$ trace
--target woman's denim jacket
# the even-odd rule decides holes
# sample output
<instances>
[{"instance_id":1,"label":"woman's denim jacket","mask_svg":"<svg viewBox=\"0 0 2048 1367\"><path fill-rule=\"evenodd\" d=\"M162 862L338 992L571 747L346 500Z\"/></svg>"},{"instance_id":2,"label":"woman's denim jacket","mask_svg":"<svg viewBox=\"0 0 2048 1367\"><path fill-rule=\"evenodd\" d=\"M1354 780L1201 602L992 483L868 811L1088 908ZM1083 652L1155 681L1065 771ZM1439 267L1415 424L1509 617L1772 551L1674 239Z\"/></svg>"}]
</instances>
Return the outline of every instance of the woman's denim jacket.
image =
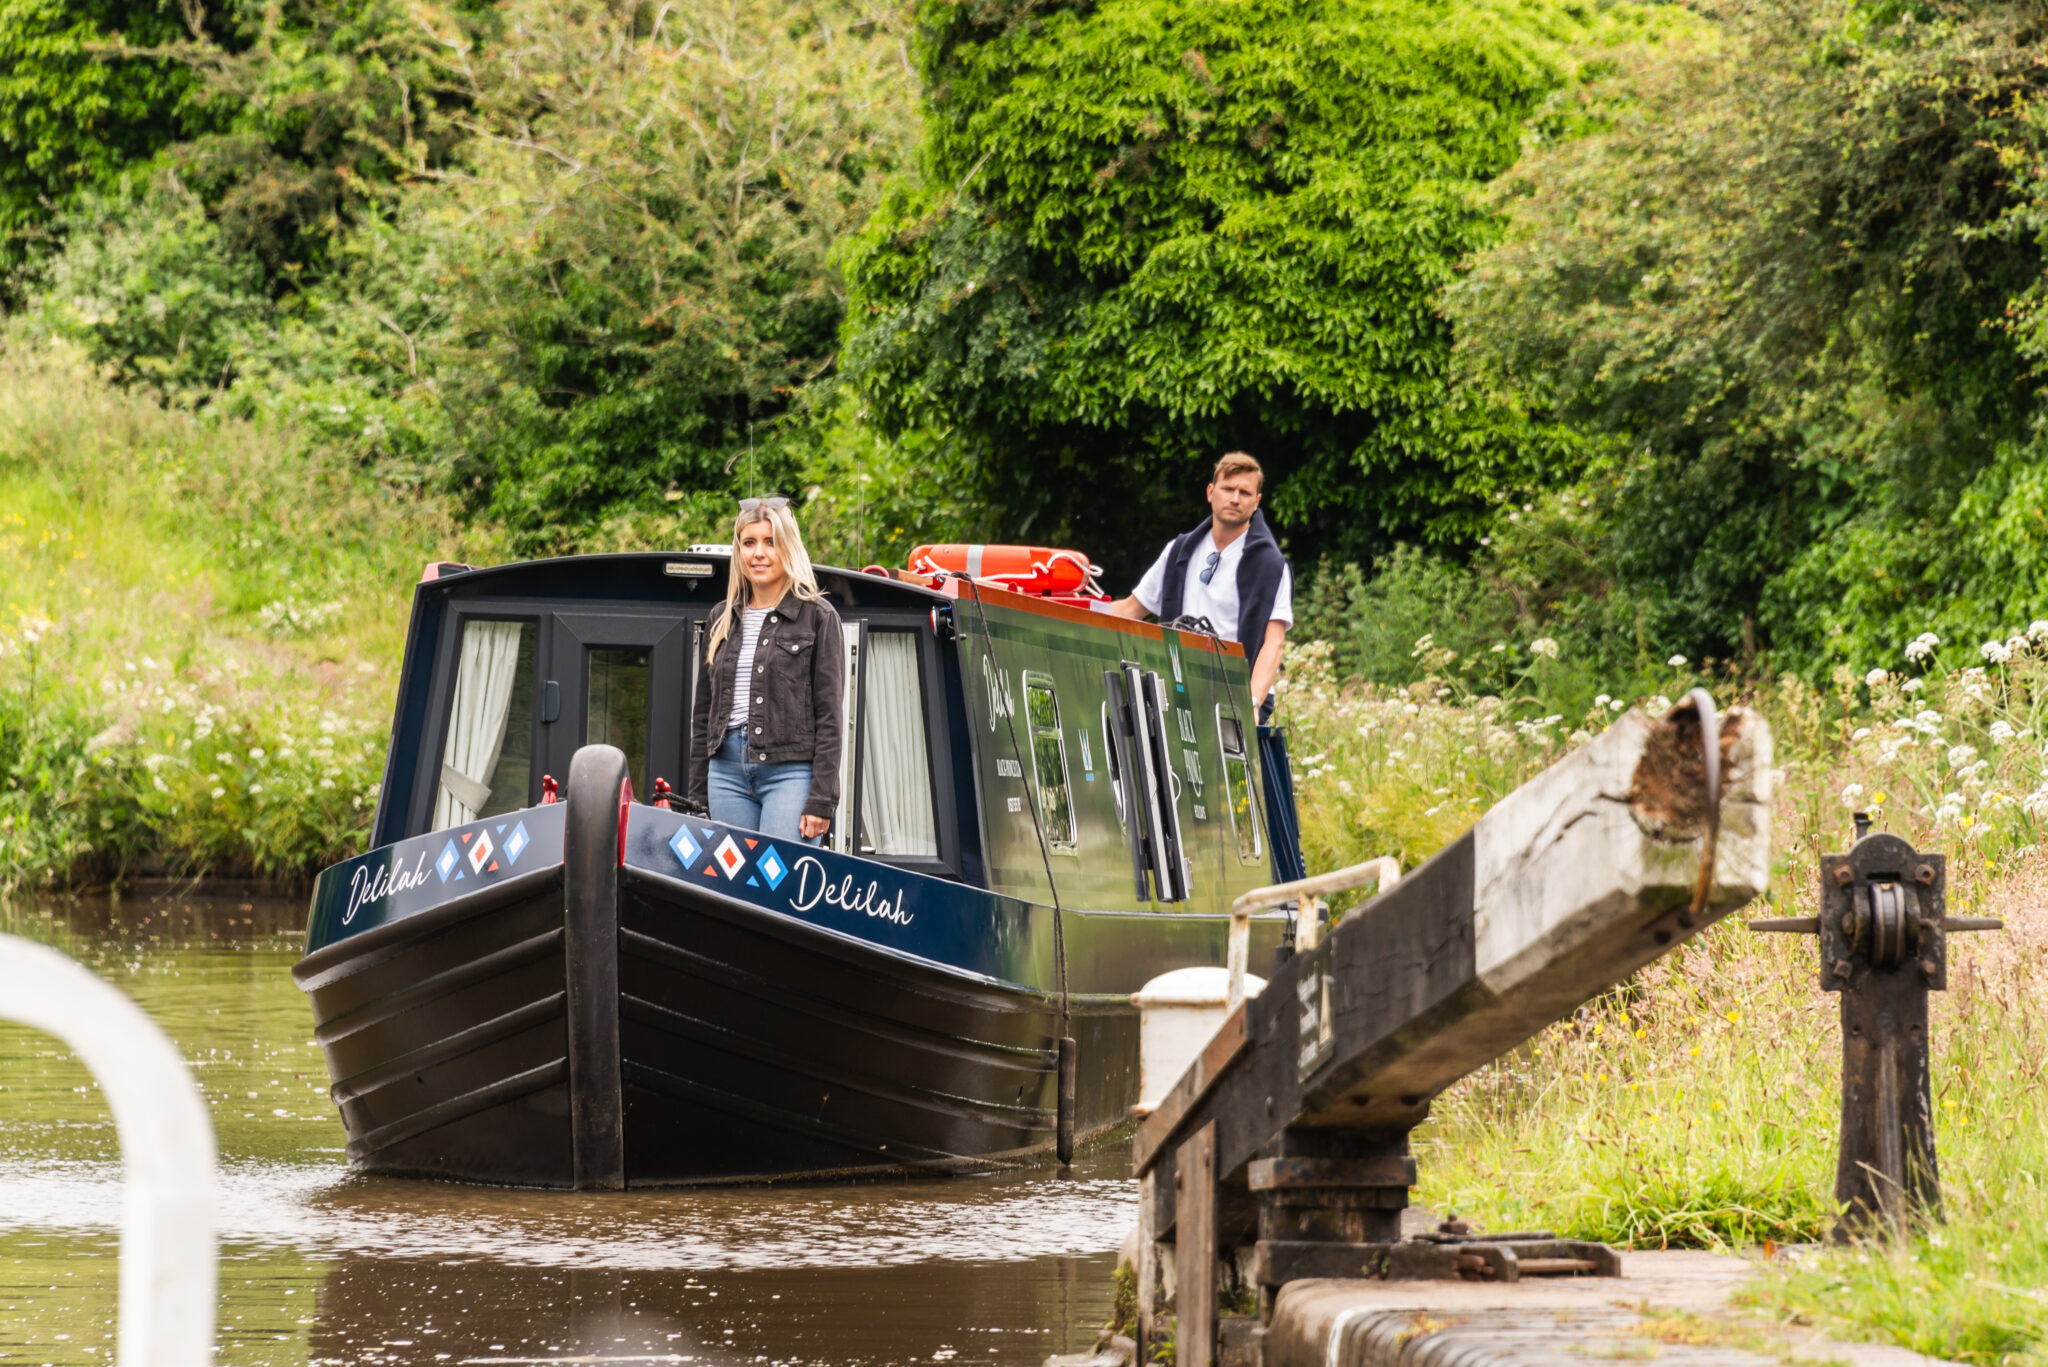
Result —
<instances>
[{"instance_id":1,"label":"woman's denim jacket","mask_svg":"<svg viewBox=\"0 0 2048 1367\"><path fill-rule=\"evenodd\" d=\"M842 625L835 610L823 600L804 600L788 592L762 623L750 686L750 714L746 724L748 760L755 763L809 762L812 782L802 813L831 819L837 814L843 734L844 658ZM724 741L733 703L741 629L736 621L716 656L700 676L693 707L691 751L684 809L699 812L707 810L708 762Z\"/></svg>"}]
</instances>

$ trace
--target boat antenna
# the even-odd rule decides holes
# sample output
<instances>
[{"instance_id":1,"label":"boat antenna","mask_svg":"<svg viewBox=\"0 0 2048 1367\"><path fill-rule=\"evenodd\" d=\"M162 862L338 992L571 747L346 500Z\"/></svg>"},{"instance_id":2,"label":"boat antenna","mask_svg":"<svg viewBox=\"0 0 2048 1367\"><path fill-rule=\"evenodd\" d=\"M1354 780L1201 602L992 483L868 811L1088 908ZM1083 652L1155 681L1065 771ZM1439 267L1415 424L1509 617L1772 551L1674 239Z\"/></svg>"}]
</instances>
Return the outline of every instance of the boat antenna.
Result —
<instances>
[{"instance_id":1,"label":"boat antenna","mask_svg":"<svg viewBox=\"0 0 2048 1367\"><path fill-rule=\"evenodd\" d=\"M1055 1152L1062 1165L1072 1164L1075 1116L1075 1042L1071 1035L1069 983L1063 925L1063 909L1049 855L1049 847L1039 806L1043 794L1042 783L1034 765L1031 769L1034 798L1030 810L1053 904L1057 977L1060 1000L1060 1032L1057 1043L1058 1105ZM1003 710L1013 751L1021 774L1026 767L1014 723L1014 705L1004 705L1003 698L1008 693L1007 678L1000 666L977 579L965 572L953 571L952 576L966 584L977 611L989 669L1001 687L991 691L995 706Z\"/></svg>"}]
</instances>

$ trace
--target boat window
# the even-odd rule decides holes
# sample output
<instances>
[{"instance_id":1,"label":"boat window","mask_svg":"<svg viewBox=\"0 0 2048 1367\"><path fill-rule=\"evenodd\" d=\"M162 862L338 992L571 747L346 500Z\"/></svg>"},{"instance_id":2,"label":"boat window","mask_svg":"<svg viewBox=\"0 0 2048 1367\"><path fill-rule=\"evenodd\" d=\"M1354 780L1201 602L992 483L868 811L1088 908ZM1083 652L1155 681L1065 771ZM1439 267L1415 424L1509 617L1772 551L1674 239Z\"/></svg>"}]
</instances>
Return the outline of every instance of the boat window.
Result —
<instances>
[{"instance_id":1,"label":"boat window","mask_svg":"<svg viewBox=\"0 0 2048 1367\"><path fill-rule=\"evenodd\" d=\"M624 752L635 795L646 801L649 793L646 771L651 651L647 648L592 648L588 655L585 744L610 744Z\"/></svg>"},{"instance_id":2,"label":"boat window","mask_svg":"<svg viewBox=\"0 0 2048 1367\"><path fill-rule=\"evenodd\" d=\"M1251 799L1249 762L1242 727L1238 716L1219 705L1216 709L1226 787L1226 797L1240 862L1248 864L1258 863L1262 854L1260 834Z\"/></svg>"},{"instance_id":3,"label":"boat window","mask_svg":"<svg viewBox=\"0 0 2048 1367\"><path fill-rule=\"evenodd\" d=\"M527 806L532 783L535 653L538 633L535 621L495 621L471 619L464 626L434 815L436 830Z\"/></svg>"},{"instance_id":4,"label":"boat window","mask_svg":"<svg viewBox=\"0 0 2048 1367\"><path fill-rule=\"evenodd\" d=\"M1105 701L1101 708L1103 748L1110 789L1120 826L1128 827L1128 820L1123 777L1118 758L1118 750L1111 717L1109 702Z\"/></svg>"},{"instance_id":5,"label":"boat window","mask_svg":"<svg viewBox=\"0 0 2048 1367\"><path fill-rule=\"evenodd\" d=\"M1033 762L1046 841L1055 850L1071 851L1077 848L1063 735L1052 681L1047 675L1025 672L1024 683Z\"/></svg>"},{"instance_id":6,"label":"boat window","mask_svg":"<svg viewBox=\"0 0 2048 1367\"><path fill-rule=\"evenodd\" d=\"M870 630L866 635L868 652L861 708L863 739L860 809L861 851L879 855L936 857L938 851L918 638L914 632Z\"/></svg>"}]
</instances>

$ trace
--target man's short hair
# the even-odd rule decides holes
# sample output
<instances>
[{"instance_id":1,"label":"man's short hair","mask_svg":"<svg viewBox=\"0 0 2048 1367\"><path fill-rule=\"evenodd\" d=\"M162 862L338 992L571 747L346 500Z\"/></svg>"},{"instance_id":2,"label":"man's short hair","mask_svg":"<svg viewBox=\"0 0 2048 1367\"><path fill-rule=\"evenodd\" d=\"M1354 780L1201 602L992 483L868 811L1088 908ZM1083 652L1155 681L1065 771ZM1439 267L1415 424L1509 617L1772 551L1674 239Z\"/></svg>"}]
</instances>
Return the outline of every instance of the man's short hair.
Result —
<instances>
[{"instance_id":1,"label":"man's short hair","mask_svg":"<svg viewBox=\"0 0 2048 1367\"><path fill-rule=\"evenodd\" d=\"M1239 451L1227 453L1221 457L1214 468L1211 483L1215 484L1235 475L1250 473L1258 477L1260 492L1263 492L1263 469L1259 462L1247 453Z\"/></svg>"}]
</instances>

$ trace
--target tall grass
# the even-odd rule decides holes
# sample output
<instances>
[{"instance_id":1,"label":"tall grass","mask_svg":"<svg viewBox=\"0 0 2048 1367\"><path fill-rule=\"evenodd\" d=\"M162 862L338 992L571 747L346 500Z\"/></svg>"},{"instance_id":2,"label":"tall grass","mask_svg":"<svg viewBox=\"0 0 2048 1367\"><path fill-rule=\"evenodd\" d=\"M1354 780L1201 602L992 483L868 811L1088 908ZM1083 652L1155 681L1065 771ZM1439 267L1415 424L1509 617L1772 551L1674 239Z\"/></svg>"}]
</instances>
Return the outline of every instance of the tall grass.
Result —
<instances>
[{"instance_id":1,"label":"tall grass","mask_svg":"<svg viewBox=\"0 0 2048 1367\"><path fill-rule=\"evenodd\" d=\"M1817 854L1847 847L1853 809L1948 857L1951 912L2006 916L2005 933L1951 938L1951 988L1933 999L1934 1092L1946 1219L1897 1244L1814 1250L1773 1262L1751 1293L1769 1312L1971 1363L2040 1361L2048 1335L2048 861L2037 840L2048 797L2048 624L1961 652L1919 642L1913 657L1840 673L1825 692L1792 679L1720 692L1772 720L1782 768L1774 830L1773 915L1813 914L1818 894ZM1816 1242L1831 1228L1840 1103L1838 1003L1820 988L1812 939L1749 933L1734 916L1439 1098L1416 1140L1422 1201L1496 1229L1537 1227L1639 1247L1752 1247ZM1410 865L1460 831L1495 797L1588 737L1631 701L1657 711L1669 698L1596 698L1577 718L1547 710L1542 678L1526 672L1508 697L1474 697L1435 672L1400 690L1336 681L1322 647L1291 651L1282 718L1293 730L1306 843L1317 868L1393 851Z\"/></svg>"},{"instance_id":2,"label":"tall grass","mask_svg":"<svg viewBox=\"0 0 2048 1367\"><path fill-rule=\"evenodd\" d=\"M0 886L92 881L141 872L301 875L355 847L365 829L381 771L386 715L403 638L406 589L426 559L456 549L455 528L439 502L285 428L173 411L105 384L73 356L0 353Z\"/></svg>"}]
</instances>

